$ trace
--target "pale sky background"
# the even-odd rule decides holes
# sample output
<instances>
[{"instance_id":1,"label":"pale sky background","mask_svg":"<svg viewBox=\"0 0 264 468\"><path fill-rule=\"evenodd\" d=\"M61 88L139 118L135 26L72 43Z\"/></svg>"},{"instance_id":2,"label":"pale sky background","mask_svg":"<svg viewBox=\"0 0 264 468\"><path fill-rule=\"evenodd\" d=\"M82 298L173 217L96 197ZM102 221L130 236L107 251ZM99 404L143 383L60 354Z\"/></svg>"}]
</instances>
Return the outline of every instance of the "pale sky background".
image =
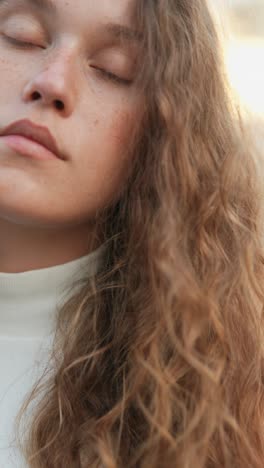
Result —
<instances>
[{"instance_id":1,"label":"pale sky background","mask_svg":"<svg viewBox=\"0 0 264 468\"><path fill-rule=\"evenodd\" d=\"M242 106L250 112L257 118L262 119L264 124L264 0L210 0L218 12L225 38L226 62L231 83L235 91L239 96Z\"/></svg>"}]
</instances>

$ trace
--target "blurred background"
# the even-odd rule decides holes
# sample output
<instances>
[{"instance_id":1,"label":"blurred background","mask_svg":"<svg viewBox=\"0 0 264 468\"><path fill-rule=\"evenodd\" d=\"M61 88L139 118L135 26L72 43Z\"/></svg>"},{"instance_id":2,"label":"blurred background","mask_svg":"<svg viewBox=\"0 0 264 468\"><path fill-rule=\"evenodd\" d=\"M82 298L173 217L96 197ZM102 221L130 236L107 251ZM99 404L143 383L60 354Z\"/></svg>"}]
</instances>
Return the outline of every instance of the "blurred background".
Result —
<instances>
[{"instance_id":1,"label":"blurred background","mask_svg":"<svg viewBox=\"0 0 264 468\"><path fill-rule=\"evenodd\" d=\"M233 88L234 92L238 97L249 123L253 128L259 143L264 154L264 0L208 0L212 6L217 18L223 36L226 64L230 82Z\"/></svg>"}]
</instances>

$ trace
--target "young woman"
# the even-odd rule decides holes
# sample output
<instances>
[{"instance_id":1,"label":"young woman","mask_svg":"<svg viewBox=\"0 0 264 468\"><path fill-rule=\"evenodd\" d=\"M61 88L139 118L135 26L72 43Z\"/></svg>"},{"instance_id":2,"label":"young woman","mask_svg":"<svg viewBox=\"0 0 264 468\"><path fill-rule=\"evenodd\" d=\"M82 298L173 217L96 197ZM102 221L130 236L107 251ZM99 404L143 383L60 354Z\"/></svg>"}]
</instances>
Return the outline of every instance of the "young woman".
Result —
<instances>
[{"instance_id":1,"label":"young woman","mask_svg":"<svg viewBox=\"0 0 264 468\"><path fill-rule=\"evenodd\" d=\"M0 158L0 263L2 343L1 362L4 383L11 382L5 394L12 418L1 410L8 424L16 414L17 439L21 442L16 466L24 466L34 468L90 467L119 468L262 468L264 458L264 374L262 208L261 187L254 158L228 90L217 33L205 0L0 0L0 71L1 75ZM45 355L38 359L43 376L30 378L10 397L19 367L33 369L40 344L47 343ZM10 452L4 451L3 467L11 466Z\"/></svg>"}]
</instances>

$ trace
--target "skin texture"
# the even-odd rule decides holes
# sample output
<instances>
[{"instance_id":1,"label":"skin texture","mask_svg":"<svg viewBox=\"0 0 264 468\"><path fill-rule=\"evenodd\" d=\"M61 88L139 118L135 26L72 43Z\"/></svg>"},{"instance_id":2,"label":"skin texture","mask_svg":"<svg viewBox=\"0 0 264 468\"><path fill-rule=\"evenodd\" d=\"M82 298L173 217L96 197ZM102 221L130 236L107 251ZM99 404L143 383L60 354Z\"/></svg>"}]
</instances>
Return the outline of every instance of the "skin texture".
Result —
<instances>
[{"instance_id":1,"label":"skin texture","mask_svg":"<svg viewBox=\"0 0 264 468\"><path fill-rule=\"evenodd\" d=\"M25 0L0 1L0 74L1 78L0 95L0 134L6 126L15 121L26 118L37 124L47 126L55 138L60 150L66 154L66 159L39 160L26 157L9 148L0 136L0 272L19 272L51 266L67 262L86 254L97 246L94 242L93 220L97 211L114 200L126 180L129 161L127 149L133 125L141 117L142 99L134 83L136 72L136 60L139 44L135 42L121 42L106 33L105 23L113 22L133 27L133 4L131 0L105 0L97 2L93 0L56 0L57 12L47 12ZM129 85L109 80L99 69L113 73L120 78L132 81ZM25 48L10 42L8 37L33 44ZM63 101L63 109L56 107L56 100Z\"/></svg>"}]
</instances>

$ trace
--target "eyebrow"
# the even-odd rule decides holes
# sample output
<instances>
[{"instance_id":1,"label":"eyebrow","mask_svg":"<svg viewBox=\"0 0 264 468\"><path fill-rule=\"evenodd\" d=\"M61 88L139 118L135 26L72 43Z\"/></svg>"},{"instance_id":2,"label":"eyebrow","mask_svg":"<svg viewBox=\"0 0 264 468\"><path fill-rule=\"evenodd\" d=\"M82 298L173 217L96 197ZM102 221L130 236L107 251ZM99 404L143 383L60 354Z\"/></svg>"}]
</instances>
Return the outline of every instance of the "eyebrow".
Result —
<instances>
[{"instance_id":1,"label":"eyebrow","mask_svg":"<svg viewBox=\"0 0 264 468\"><path fill-rule=\"evenodd\" d=\"M57 7L53 0L18 0L17 4L27 3L33 7L37 8L43 11L48 11L49 13L53 13L53 14L57 12ZM0 0L0 4L2 5L8 5L10 4L10 0Z\"/></svg>"},{"instance_id":2,"label":"eyebrow","mask_svg":"<svg viewBox=\"0 0 264 468\"><path fill-rule=\"evenodd\" d=\"M140 32L130 28L130 27L121 24L113 23L109 22L104 25L104 27L109 35L113 36L112 37L127 41L128 42L135 42L139 43L142 39L142 35Z\"/></svg>"},{"instance_id":3,"label":"eyebrow","mask_svg":"<svg viewBox=\"0 0 264 468\"><path fill-rule=\"evenodd\" d=\"M142 39L142 35L140 32L133 29L125 25L112 22L109 22L101 25L102 29L104 29L109 36L116 39L130 43L139 43ZM58 12L58 8L54 0L18 0L18 3L27 3L35 9L41 10L41 11L49 14L50 15L56 15ZM9 4L9 0L0 0L0 4Z\"/></svg>"}]
</instances>

